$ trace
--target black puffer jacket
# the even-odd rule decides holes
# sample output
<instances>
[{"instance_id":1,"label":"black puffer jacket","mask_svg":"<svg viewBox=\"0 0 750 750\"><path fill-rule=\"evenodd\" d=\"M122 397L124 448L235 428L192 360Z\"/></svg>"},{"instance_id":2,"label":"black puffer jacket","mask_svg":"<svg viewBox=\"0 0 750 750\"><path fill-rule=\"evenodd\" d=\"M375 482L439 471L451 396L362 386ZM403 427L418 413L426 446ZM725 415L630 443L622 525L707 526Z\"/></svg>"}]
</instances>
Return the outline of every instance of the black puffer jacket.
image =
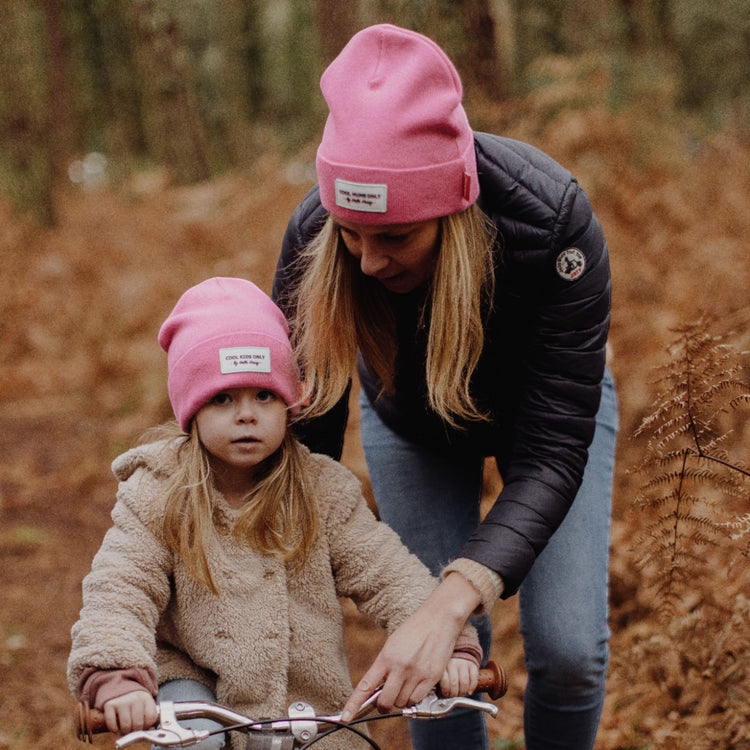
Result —
<instances>
[{"instance_id":1,"label":"black puffer jacket","mask_svg":"<svg viewBox=\"0 0 750 750\"><path fill-rule=\"evenodd\" d=\"M611 289L607 249L603 233L586 196L570 173L542 152L524 143L477 132L475 138L480 185L479 205L498 227L495 301L486 330L485 349L472 382L472 395L492 416L491 423L470 423L462 430L449 430L426 405L424 373L425 335L417 329L419 294L391 295L398 322L399 346L395 396L381 396L373 405L386 424L405 437L440 450L495 456L505 485L496 503L461 553L499 572L505 583L504 598L514 593L568 510L580 484L593 432L605 362L605 348L609 321ZM288 226L274 284L274 299L281 299L290 279L289 264L327 216L314 187L296 210ZM347 414L344 402L329 414L302 427L300 436L312 448L339 458ZM363 362L358 363L362 387L372 402L379 389Z\"/></svg>"}]
</instances>

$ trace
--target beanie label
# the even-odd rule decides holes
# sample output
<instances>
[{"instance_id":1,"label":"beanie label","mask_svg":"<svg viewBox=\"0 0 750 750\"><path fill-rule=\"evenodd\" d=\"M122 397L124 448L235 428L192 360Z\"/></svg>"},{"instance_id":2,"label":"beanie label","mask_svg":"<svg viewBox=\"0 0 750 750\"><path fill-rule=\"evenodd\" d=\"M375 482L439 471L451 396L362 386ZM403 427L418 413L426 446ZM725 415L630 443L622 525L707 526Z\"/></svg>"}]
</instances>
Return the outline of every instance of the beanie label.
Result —
<instances>
[{"instance_id":1,"label":"beanie label","mask_svg":"<svg viewBox=\"0 0 750 750\"><path fill-rule=\"evenodd\" d=\"M223 348L219 350L220 367L222 375L237 372L254 372L271 373L271 362L270 351L268 347L249 346L247 347L237 347Z\"/></svg>"},{"instance_id":2,"label":"beanie label","mask_svg":"<svg viewBox=\"0 0 750 750\"><path fill-rule=\"evenodd\" d=\"M336 205L350 210L374 213L385 213L387 209L387 185L380 184L357 183L339 179L335 179L335 197Z\"/></svg>"}]
</instances>

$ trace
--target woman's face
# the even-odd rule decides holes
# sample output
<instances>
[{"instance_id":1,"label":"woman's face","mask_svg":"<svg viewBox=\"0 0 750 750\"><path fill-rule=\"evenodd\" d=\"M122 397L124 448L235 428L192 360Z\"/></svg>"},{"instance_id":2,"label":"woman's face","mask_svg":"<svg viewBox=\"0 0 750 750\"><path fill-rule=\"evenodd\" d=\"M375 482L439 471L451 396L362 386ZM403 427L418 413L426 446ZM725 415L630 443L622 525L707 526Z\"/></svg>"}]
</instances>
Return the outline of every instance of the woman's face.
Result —
<instances>
[{"instance_id":1,"label":"woman's face","mask_svg":"<svg viewBox=\"0 0 750 750\"><path fill-rule=\"evenodd\" d=\"M440 220L435 219L409 224L375 225L360 224L334 217L342 239L349 253L359 261L361 272L376 279L388 290L395 293L406 293L415 290L430 279L434 270L439 246Z\"/></svg>"}]
</instances>

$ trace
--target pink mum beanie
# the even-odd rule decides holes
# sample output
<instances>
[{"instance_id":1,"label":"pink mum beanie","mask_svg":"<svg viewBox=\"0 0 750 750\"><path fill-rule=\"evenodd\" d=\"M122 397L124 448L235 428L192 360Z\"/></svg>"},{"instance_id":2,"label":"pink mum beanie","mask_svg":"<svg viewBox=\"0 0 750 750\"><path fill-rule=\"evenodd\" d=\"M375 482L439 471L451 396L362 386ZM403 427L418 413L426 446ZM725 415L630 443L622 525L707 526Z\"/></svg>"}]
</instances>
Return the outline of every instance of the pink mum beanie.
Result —
<instances>
[{"instance_id":1,"label":"pink mum beanie","mask_svg":"<svg viewBox=\"0 0 750 750\"><path fill-rule=\"evenodd\" d=\"M317 156L317 169L322 205L335 216L358 223L381 225L422 221L464 210L476 201L479 192L473 135L462 104L462 83L451 61L437 44L421 34L388 24L374 25L357 33L321 76L321 89L330 109Z\"/></svg>"},{"instance_id":2,"label":"pink mum beanie","mask_svg":"<svg viewBox=\"0 0 750 750\"><path fill-rule=\"evenodd\" d=\"M188 431L191 419L199 409L217 393L226 389L242 387L268 388L278 394L296 415L299 410L299 375L289 340L287 322L282 312L267 295L254 284L244 279L218 277L207 280L191 288L184 293L160 329L158 339L168 358L168 391L175 415L183 430Z\"/></svg>"}]
</instances>

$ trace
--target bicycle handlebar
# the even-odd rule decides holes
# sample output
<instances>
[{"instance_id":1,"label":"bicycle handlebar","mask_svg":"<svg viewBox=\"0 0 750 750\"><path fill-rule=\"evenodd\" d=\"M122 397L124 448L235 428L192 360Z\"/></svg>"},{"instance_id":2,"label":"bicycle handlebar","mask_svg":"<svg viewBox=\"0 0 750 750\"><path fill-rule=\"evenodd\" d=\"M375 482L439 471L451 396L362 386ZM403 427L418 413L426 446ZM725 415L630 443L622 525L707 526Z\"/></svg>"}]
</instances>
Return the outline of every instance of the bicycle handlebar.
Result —
<instances>
[{"instance_id":1,"label":"bicycle handlebar","mask_svg":"<svg viewBox=\"0 0 750 750\"><path fill-rule=\"evenodd\" d=\"M214 703L194 702L168 703L157 704L162 730L148 731L148 739L159 744L156 734L163 734L166 746L170 744L167 733L180 734L180 728L175 719L198 718L209 718L228 726L234 724L253 728L258 722L248 717ZM465 698L444 699L432 694L414 706L399 711L403 716L426 719L442 716L459 706L468 706L496 715L497 709L492 705ZM78 702L75 719L76 735L79 740L92 743L94 734L109 732L103 712L90 707L87 702ZM486 692L494 701L506 694L508 685L506 673L502 667L491 660L479 673L477 692ZM340 716L317 716L304 714L305 720L321 724L340 724ZM118 740L117 747L123 747L145 738L145 733L134 732ZM361 707L359 717L368 712L376 703L381 690L377 690ZM289 711L292 718L274 722L274 726L289 728L296 720ZM172 746L184 746L173 740Z\"/></svg>"}]
</instances>

